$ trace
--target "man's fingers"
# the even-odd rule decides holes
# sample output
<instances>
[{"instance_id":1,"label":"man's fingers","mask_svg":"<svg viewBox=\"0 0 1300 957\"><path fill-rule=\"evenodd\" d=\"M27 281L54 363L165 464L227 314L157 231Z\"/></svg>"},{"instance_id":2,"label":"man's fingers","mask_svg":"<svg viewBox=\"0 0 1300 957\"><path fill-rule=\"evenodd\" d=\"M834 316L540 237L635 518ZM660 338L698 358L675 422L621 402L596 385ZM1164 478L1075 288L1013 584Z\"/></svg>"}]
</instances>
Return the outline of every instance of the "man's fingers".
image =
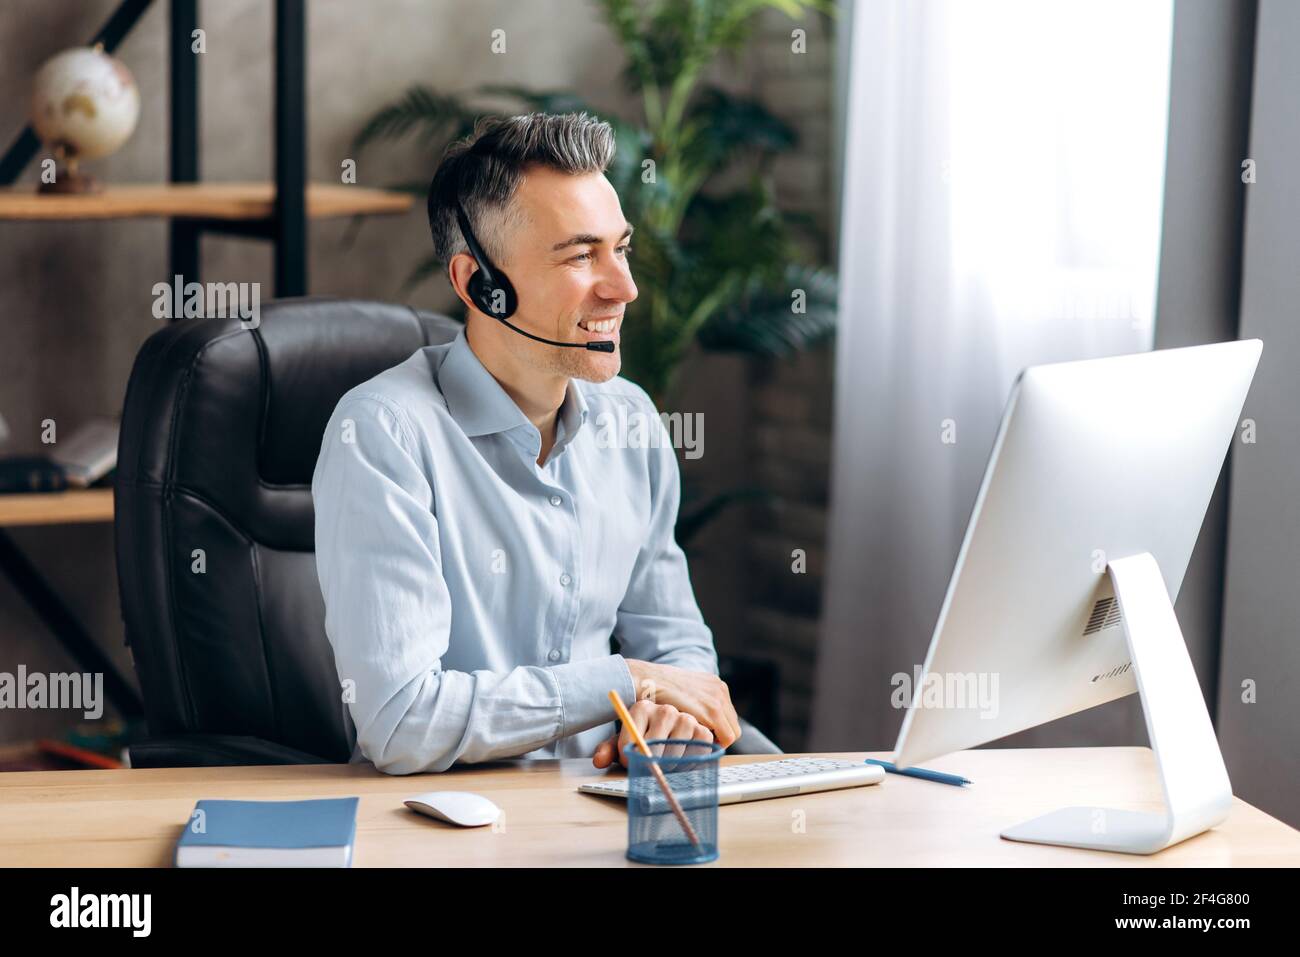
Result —
<instances>
[{"instance_id":1,"label":"man's fingers","mask_svg":"<svg viewBox=\"0 0 1300 957\"><path fill-rule=\"evenodd\" d=\"M624 768L629 767L629 759L627 755L626 750L629 745L634 745L634 740L629 732L625 731L620 739L617 750L617 757Z\"/></svg>"},{"instance_id":2,"label":"man's fingers","mask_svg":"<svg viewBox=\"0 0 1300 957\"><path fill-rule=\"evenodd\" d=\"M729 708L723 709L720 719L714 721L708 725L714 734L714 740L725 747L729 746L738 737L739 731L738 724L733 723L730 714L728 714Z\"/></svg>"},{"instance_id":3,"label":"man's fingers","mask_svg":"<svg viewBox=\"0 0 1300 957\"><path fill-rule=\"evenodd\" d=\"M604 768L609 766L613 761L617 744L617 736L611 736L599 744L593 755L593 764L599 768Z\"/></svg>"},{"instance_id":4,"label":"man's fingers","mask_svg":"<svg viewBox=\"0 0 1300 957\"><path fill-rule=\"evenodd\" d=\"M679 714L674 708L651 705L638 712L634 710L630 715L642 738L649 743L652 739L672 738L672 730ZM634 741L629 730L625 727L620 737L617 758L625 768L629 764L627 756L624 752L625 747ZM664 745L650 745L652 755L662 755Z\"/></svg>"},{"instance_id":5,"label":"man's fingers","mask_svg":"<svg viewBox=\"0 0 1300 957\"><path fill-rule=\"evenodd\" d=\"M651 739L665 739L673 737L673 729L676 724L679 712L669 707L664 707L657 710L649 724L648 732L645 736L648 744ZM657 755L663 755L665 746L661 745L651 745L651 752Z\"/></svg>"},{"instance_id":6,"label":"man's fingers","mask_svg":"<svg viewBox=\"0 0 1300 957\"><path fill-rule=\"evenodd\" d=\"M662 754L663 745L649 743L654 739L669 736L662 731L662 721L659 716L659 712L657 708L654 712L639 716L634 716L640 733L650 749L651 755L658 756ZM621 745L619 756L622 763L625 767L629 766L629 761ZM631 744L634 740L629 733L627 743Z\"/></svg>"},{"instance_id":7,"label":"man's fingers","mask_svg":"<svg viewBox=\"0 0 1300 957\"><path fill-rule=\"evenodd\" d=\"M725 708L724 715L730 726L732 734L732 739L726 743L729 746L741 737L741 732L740 719L728 695L728 699Z\"/></svg>"},{"instance_id":8,"label":"man's fingers","mask_svg":"<svg viewBox=\"0 0 1300 957\"><path fill-rule=\"evenodd\" d=\"M676 720L667 736L673 739L689 741L693 739L696 722L693 717L685 713L679 713ZM682 757L686 751L686 745L682 744L665 745L664 753L665 757Z\"/></svg>"},{"instance_id":9,"label":"man's fingers","mask_svg":"<svg viewBox=\"0 0 1300 957\"><path fill-rule=\"evenodd\" d=\"M627 746L633 744L634 740L629 729L625 726L622 731L617 744L617 760L626 768L630 765L625 750ZM638 723L638 731L645 718L640 718L636 715L633 715L634 722Z\"/></svg>"}]
</instances>

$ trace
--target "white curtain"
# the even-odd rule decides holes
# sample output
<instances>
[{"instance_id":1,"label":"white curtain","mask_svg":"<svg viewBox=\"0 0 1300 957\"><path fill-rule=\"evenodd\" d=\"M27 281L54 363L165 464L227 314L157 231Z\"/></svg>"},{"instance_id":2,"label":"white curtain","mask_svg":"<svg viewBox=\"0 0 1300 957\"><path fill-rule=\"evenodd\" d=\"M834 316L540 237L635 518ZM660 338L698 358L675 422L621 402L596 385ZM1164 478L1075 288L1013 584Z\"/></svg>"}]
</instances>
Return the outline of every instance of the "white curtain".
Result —
<instances>
[{"instance_id":1,"label":"white curtain","mask_svg":"<svg viewBox=\"0 0 1300 957\"><path fill-rule=\"evenodd\" d=\"M836 365L835 431L826 588L810 748L818 751L892 748L903 714L890 706L891 677L922 663L1009 387L1024 365L1145 350L1152 342L1167 116L1172 0L857 0L839 26L850 31L848 54L840 235L841 300Z\"/></svg>"}]
</instances>

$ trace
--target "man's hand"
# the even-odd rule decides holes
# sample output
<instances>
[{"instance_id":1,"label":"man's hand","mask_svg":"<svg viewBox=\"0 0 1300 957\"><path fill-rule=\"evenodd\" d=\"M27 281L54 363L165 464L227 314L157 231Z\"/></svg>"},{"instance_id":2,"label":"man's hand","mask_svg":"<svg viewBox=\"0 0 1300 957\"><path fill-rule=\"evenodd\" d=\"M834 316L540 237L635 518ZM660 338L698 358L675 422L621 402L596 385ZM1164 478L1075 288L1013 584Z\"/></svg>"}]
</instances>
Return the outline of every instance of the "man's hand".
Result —
<instances>
[{"instance_id":1,"label":"man's hand","mask_svg":"<svg viewBox=\"0 0 1300 957\"><path fill-rule=\"evenodd\" d=\"M629 715L643 739L668 738L690 740L711 743L714 736L708 728L703 726L693 717L670 705L656 704L646 698L635 702L629 710ZM593 764L598 768L607 768L617 760L625 767L629 764L623 749L634 740L627 726L623 726L620 733L607 739L599 745L593 756ZM651 750L669 757L681 757L685 750L685 745L655 745Z\"/></svg>"},{"instance_id":2,"label":"man's hand","mask_svg":"<svg viewBox=\"0 0 1300 957\"><path fill-rule=\"evenodd\" d=\"M728 686L715 674L638 660L628 659L627 664L635 685L637 704L646 699L661 705L671 705L679 711L691 716L712 732L713 740L724 747L728 747L741 736L740 720L731 701Z\"/></svg>"}]
</instances>

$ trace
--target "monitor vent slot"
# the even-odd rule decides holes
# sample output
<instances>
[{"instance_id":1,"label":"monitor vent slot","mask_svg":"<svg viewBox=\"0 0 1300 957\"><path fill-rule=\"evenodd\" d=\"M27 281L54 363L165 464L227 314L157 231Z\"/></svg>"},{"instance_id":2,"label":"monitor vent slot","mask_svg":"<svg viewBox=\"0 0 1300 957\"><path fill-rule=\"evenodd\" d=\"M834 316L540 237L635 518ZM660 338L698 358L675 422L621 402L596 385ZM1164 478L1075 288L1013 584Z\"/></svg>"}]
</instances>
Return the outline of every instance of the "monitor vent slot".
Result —
<instances>
[{"instance_id":1,"label":"monitor vent slot","mask_svg":"<svg viewBox=\"0 0 1300 957\"><path fill-rule=\"evenodd\" d=\"M1098 600L1085 627L1084 636L1091 635L1120 624L1122 619L1119 603L1116 597L1112 596Z\"/></svg>"}]
</instances>

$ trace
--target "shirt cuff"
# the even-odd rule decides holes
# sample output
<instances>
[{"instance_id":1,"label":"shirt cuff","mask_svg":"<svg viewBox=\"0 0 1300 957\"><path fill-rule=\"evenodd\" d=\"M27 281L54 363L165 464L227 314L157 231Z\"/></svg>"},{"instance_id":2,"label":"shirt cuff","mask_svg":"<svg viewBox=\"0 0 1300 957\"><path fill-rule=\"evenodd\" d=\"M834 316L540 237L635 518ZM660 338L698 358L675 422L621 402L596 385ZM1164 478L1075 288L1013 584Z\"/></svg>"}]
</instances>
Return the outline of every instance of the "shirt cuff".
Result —
<instances>
[{"instance_id":1,"label":"shirt cuff","mask_svg":"<svg viewBox=\"0 0 1300 957\"><path fill-rule=\"evenodd\" d=\"M635 688L630 671L622 655L615 655L552 666L547 669L555 679L562 707L562 719L561 736L568 736L611 721L617 716L608 697L609 690L616 690L625 705L630 708L635 700Z\"/></svg>"}]
</instances>

